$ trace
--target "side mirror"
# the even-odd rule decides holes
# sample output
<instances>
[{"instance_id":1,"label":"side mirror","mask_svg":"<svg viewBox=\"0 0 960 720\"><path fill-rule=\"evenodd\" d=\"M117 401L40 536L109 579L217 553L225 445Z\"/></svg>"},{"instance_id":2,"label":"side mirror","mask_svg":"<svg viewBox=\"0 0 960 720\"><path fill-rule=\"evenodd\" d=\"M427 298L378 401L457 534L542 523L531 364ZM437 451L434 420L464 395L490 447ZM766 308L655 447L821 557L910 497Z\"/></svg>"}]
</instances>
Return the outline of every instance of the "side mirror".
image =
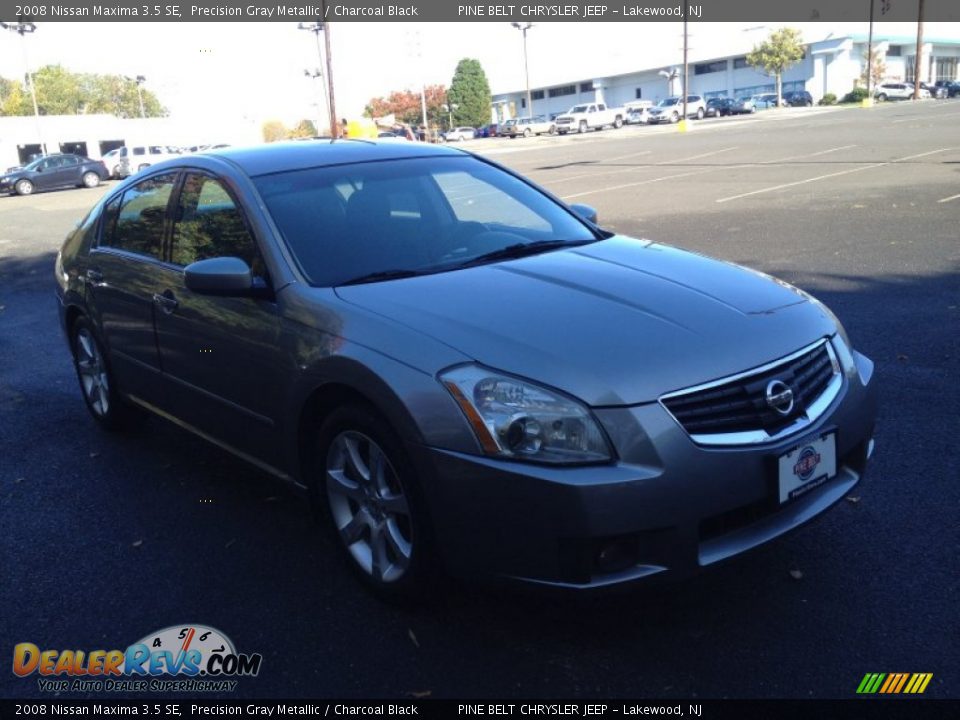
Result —
<instances>
[{"instance_id":1,"label":"side mirror","mask_svg":"<svg viewBox=\"0 0 960 720\"><path fill-rule=\"evenodd\" d=\"M186 287L192 291L203 294L222 295L244 295L250 293L253 286L250 267L242 260L235 257L219 257L197 261L187 266L184 270Z\"/></svg>"},{"instance_id":2,"label":"side mirror","mask_svg":"<svg viewBox=\"0 0 960 720\"><path fill-rule=\"evenodd\" d=\"M580 217L595 225L597 224L598 218L596 209L588 205L582 204L573 204L569 206L571 210Z\"/></svg>"}]
</instances>

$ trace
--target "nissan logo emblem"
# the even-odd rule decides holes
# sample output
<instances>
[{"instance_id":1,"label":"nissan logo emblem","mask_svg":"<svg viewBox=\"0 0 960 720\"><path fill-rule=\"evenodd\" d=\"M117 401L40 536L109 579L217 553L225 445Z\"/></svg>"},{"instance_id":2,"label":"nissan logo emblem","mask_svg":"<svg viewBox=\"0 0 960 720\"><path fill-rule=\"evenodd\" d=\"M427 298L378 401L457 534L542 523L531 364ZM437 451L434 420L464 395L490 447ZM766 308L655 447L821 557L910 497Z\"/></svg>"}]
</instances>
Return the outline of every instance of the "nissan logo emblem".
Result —
<instances>
[{"instance_id":1,"label":"nissan logo emblem","mask_svg":"<svg viewBox=\"0 0 960 720\"><path fill-rule=\"evenodd\" d=\"M794 407L794 397L792 389L783 381L775 379L769 382L766 388L765 395L766 401L768 406L784 416L788 416Z\"/></svg>"}]
</instances>

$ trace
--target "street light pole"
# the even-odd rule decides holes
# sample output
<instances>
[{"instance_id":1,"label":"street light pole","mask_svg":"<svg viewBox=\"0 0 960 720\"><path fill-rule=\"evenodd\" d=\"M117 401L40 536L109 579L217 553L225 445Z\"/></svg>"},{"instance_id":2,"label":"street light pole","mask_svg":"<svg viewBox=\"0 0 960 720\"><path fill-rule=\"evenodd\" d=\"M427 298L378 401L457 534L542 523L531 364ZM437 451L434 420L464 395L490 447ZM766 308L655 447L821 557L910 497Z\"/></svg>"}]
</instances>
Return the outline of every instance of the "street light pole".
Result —
<instances>
[{"instance_id":1,"label":"street light pole","mask_svg":"<svg viewBox=\"0 0 960 720\"><path fill-rule=\"evenodd\" d=\"M141 86L146 80L145 76L141 75L137 75L135 79L138 95L140 115L143 120L145 117L145 109L143 99Z\"/></svg>"},{"instance_id":2,"label":"street light pole","mask_svg":"<svg viewBox=\"0 0 960 720\"><path fill-rule=\"evenodd\" d=\"M0 28L12 31L21 36L25 71L25 76L30 91L36 124L36 128L43 154L47 154L46 144L42 136L40 125L40 118L35 86L30 70L25 38L26 34L31 34L35 32L37 28L35 23L31 22L20 22L10 23L0 21Z\"/></svg>"},{"instance_id":3,"label":"street light pole","mask_svg":"<svg viewBox=\"0 0 960 720\"><path fill-rule=\"evenodd\" d=\"M318 108L317 123L316 130L318 135L323 135L322 131L323 125L329 121L329 117L325 119L326 113L325 91L323 89L323 72L318 68L312 71L308 69L304 69L304 75L315 80L320 80L320 89L318 95L317 110Z\"/></svg>"},{"instance_id":4,"label":"street light pole","mask_svg":"<svg viewBox=\"0 0 960 720\"><path fill-rule=\"evenodd\" d=\"M511 25L522 32L523 40L524 64L525 71L527 116L533 117L532 106L532 99L530 87L528 62L527 41L527 31L533 27L533 23L529 22L524 23L512 22Z\"/></svg>"}]
</instances>

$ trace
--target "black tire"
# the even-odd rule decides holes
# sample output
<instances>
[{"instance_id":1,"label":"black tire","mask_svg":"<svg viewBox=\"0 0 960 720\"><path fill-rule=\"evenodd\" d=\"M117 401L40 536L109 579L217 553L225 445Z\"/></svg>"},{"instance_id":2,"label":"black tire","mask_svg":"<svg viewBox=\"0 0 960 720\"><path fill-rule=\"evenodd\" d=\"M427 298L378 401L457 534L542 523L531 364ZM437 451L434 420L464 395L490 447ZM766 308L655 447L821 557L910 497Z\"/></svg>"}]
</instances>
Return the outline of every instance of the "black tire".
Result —
<instances>
[{"instance_id":1,"label":"black tire","mask_svg":"<svg viewBox=\"0 0 960 720\"><path fill-rule=\"evenodd\" d=\"M616 116L613 125L614 129L620 129L623 125L623 121L621 117L622 116Z\"/></svg>"},{"instance_id":2,"label":"black tire","mask_svg":"<svg viewBox=\"0 0 960 720\"><path fill-rule=\"evenodd\" d=\"M525 128L523 132L523 138L527 138L531 137L533 133L532 132L529 128Z\"/></svg>"},{"instance_id":3,"label":"black tire","mask_svg":"<svg viewBox=\"0 0 960 720\"><path fill-rule=\"evenodd\" d=\"M365 404L350 404L336 409L321 423L317 435L317 451L311 489L317 509L323 506L327 526L345 561L365 585L386 600L408 600L421 598L436 573L432 536L421 491L413 466L395 432L377 411ZM371 465L383 470L374 480ZM379 451L380 462L373 460ZM369 463L365 469L357 464Z\"/></svg>"},{"instance_id":4,"label":"black tire","mask_svg":"<svg viewBox=\"0 0 960 720\"><path fill-rule=\"evenodd\" d=\"M705 116L705 112L703 108L698 108L696 115L696 116L698 120L702 120Z\"/></svg>"},{"instance_id":5,"label":"black tire","mask_svg":"<svg viewBox=\"0 0 960 720\"><path fill-rule=\"evenodd\" d=\"M139 426L145 417L145 412L131 405L121 397L102 344L92 324L84 317L78 317L70 328L70 344L79 385L88 411L101 426L111 431L126 431Z\"/></svg>"},{"instance_id":6,"label":"black tire","mask_svg":"<svg viewBox=\"0 0 960 720\"><path fill-rule=\"evenodd\" d=\"M680 120L679 115L676 111L673 111L670 118L670 122L672 123L676 123Z\"/></svg>"},{"instance_id":7,"label":"black tire","mask_svg":"<svg viewBox=\"0 0 960 720\"><path fill-rule=\"evenodd\" d=\"M88 188L95 188L100 184L101 180L98 174L91 171L89 171L83 174L81 181L82 186Z\"/></svg>"},{"instance_id":8,"label":"black tire","mask_svg":"<svg viewBox=\"0 0 960 720\"><path fill-rule=\"evenodd\" d=\"M33 183L29 180L24 178L15 182L14 189L15 194L23 196L32 194L35 188Z\"/></svg>"},{"instance_id":9,"label":"black tire","mask_svg":"<svg viewBox=\"0 0 960 720\"><path fill-rule=\"evenodd\" d=\"M581 135L582 134L587 132L588 128L587 122L585 120L581 120L578 127L578 131Z\"/></svg>"},{"instance_id":10,"label":"black tire","mask_svg":"<svg viewBox=\"0 0 960 720\"><path fill-rule=\"evenodd\" d=\"M887 95L883 93L880 94L876 96L878 97L876 98L878 102L883 102L887 100Z\"/></svg>"}]
</instances>

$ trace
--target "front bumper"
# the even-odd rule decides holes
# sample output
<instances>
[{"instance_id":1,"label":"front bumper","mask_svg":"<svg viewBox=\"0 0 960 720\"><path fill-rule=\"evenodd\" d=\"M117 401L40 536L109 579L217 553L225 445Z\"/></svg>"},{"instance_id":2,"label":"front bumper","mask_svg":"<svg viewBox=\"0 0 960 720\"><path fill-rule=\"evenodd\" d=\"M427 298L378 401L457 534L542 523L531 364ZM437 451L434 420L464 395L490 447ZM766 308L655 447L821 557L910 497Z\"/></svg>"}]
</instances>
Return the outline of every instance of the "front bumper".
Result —
<instances>
[{"instance_id":1,"label":"front bumper","mask_svg":"<svg viewBox=\"0 0 960 720\"><path fill-rule=\"evenodd\" d=\"M844 386L828 411L799 434L762 446L715 448L698 447L659 403L595 410L620 459L610 465L560 468L503 461L419 446L410 448L425 480L425 494L445 565L453 574L494 576L536 584L587 590L651 578L678 578L746 551L794 529L828 509L856 485L864 473L872 445L876 400L868 371L866 385L854 371L844 376ZM779 504L776 460L781 454L826 431L836 431L837 475L815 489L783 505Z\"/></svg>"}]
</instances>

